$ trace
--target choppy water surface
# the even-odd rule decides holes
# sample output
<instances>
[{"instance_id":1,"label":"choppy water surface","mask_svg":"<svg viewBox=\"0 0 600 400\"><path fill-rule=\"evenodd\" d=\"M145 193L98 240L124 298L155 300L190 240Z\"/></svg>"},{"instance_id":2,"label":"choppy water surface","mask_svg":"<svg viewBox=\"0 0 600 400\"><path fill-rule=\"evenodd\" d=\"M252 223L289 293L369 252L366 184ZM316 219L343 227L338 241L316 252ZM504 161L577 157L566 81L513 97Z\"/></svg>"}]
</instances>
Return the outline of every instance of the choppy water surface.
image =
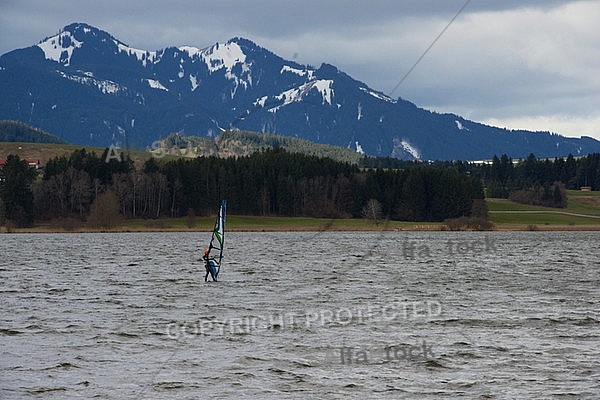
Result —
<instances>
[{"instance_id":1,"label":"choppy water surface","mask_svg":"<svg viewBox=\"0 0 600 400\"><path fill-rule=\"evenodd\" d=\"M0 398L196 399L201 398L369 398L558 398L562 399L597 398L600 394L600 233L493 232L483 233L404 232L378 233L229 233L225 261L218 283L204 283L204 269L197 261L207 233L0 235Z\"/></svg>"}]
</instances>

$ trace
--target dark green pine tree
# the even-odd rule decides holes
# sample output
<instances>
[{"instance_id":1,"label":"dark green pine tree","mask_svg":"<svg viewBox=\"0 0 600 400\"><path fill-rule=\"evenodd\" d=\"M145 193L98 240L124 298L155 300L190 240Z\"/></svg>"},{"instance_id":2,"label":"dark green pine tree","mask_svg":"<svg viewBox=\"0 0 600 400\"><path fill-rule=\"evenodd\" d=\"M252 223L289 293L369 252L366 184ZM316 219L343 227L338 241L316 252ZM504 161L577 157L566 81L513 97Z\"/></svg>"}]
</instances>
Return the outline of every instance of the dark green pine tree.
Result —
<instances>
[{"instance_id":1,"label":"dark green pine tree","mask_svg":"<svg viewBox=\"0 0 600 400\"><path fill-rule=\"evenodd\" d=\"M4 167L0 172L0 197L4 206L4 216L6 220L10 220L18 227L24 227L29 226L33 223L34 207L34 199L31 185L36 177L36 171L28 166L27 162L23 161L16 155L9 155L6 163Z\"/></svg>"}]
</instances>

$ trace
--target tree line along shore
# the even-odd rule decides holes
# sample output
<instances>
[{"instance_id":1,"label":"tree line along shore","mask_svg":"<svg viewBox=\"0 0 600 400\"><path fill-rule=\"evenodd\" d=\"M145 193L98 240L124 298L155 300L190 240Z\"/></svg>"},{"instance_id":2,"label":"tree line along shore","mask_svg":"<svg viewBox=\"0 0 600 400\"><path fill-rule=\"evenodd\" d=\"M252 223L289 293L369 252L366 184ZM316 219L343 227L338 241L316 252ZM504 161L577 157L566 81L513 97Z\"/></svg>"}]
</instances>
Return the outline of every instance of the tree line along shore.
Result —
<instances>
[{"instance_id":1,"label":"tree line along shore","mask_svg":"<svg viewBox=\"0 0 600 400\"><path fill-rule=\"evenodd\" d=\"M17 155L9 155L0 168L0 223L9 229L68 230L158 230L203 229L202 220L213 214L220 199L227 198L230 212L241 219L231 227L238 230L405 229L459 229L492 229L486 197L503 198L532 206L564 209L568 207L567 192L586 187L592 190L600 186L600 155L594 154L579 158L539 160L533 155L517 163L504 155L484 164L461 162L403 162L391 160L373 160L357 165L328 158L288 152L281 148L265 149L246 156L225 158L211 157L184 158L175 157L136 159L125 151L117 153L105 148L101 154L81 147L70 153L49 158L41 171L30 167ZM260 223L271 218L271 224Z\"/></svg>"}]
</instances>

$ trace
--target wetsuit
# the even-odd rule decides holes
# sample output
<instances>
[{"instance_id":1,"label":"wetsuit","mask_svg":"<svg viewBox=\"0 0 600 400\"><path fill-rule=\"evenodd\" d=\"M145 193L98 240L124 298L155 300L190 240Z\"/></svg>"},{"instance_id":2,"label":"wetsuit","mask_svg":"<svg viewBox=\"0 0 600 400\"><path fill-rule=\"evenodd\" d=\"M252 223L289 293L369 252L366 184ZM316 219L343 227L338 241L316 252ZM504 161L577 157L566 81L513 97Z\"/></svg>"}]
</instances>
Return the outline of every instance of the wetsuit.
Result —
<instances>
[{"instance_id":1,"label":"wetsuit","mask_svg":"<svg viewBox=\"0 0 600 400\"><path fill-rule=\"evenodd\" d=\"M213 280L213 281L217 281L217 280L210 267L210 262L211 260L214 261L214 258L209 258L207 253L203 256L203 258L205 262L206 275L205 276L205 283L208 279L208 275L210 274Z\"/></svg>"},{"instance_id":2,"label":"wetsuit","mask_svg":"<svg viewBox=\"0 0 600 400\"><path fill-rule=\"evenodd\" d=\"M208 279L208 276L210 272L210 271L209 263L208 254L204 254L203 259L205 262L206 275L205 276L205 283Z\"/></svg>"}]
</instances>

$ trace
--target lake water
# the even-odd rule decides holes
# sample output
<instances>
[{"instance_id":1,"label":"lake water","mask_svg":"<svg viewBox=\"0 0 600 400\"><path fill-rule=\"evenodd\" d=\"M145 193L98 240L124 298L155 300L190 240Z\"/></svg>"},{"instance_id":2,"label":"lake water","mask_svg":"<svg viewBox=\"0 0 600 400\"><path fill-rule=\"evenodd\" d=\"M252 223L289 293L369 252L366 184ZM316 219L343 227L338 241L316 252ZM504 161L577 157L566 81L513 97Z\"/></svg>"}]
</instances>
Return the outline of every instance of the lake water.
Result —
<instances>
[{"instance_id":1,"label":"lake water","mask_svg":"<svg viewBox=\"0 0 600 400\"><path fill-rule=\"evenodd\" d=\"M497 399L553 398L562 399L599 398L600 387L600 232L498 232L476 233L423 232L324 232L320 233L230 233L226 239L226 255L219 282L204 283L204 267L197 261L210 236L206 233L45 234L0 235L0 399L47 399L80 398L123 399L237 399L246 396L264 399L298 398L348 399L395 398L418 399L474 398Z\"/></svg>"}]
</instances>

